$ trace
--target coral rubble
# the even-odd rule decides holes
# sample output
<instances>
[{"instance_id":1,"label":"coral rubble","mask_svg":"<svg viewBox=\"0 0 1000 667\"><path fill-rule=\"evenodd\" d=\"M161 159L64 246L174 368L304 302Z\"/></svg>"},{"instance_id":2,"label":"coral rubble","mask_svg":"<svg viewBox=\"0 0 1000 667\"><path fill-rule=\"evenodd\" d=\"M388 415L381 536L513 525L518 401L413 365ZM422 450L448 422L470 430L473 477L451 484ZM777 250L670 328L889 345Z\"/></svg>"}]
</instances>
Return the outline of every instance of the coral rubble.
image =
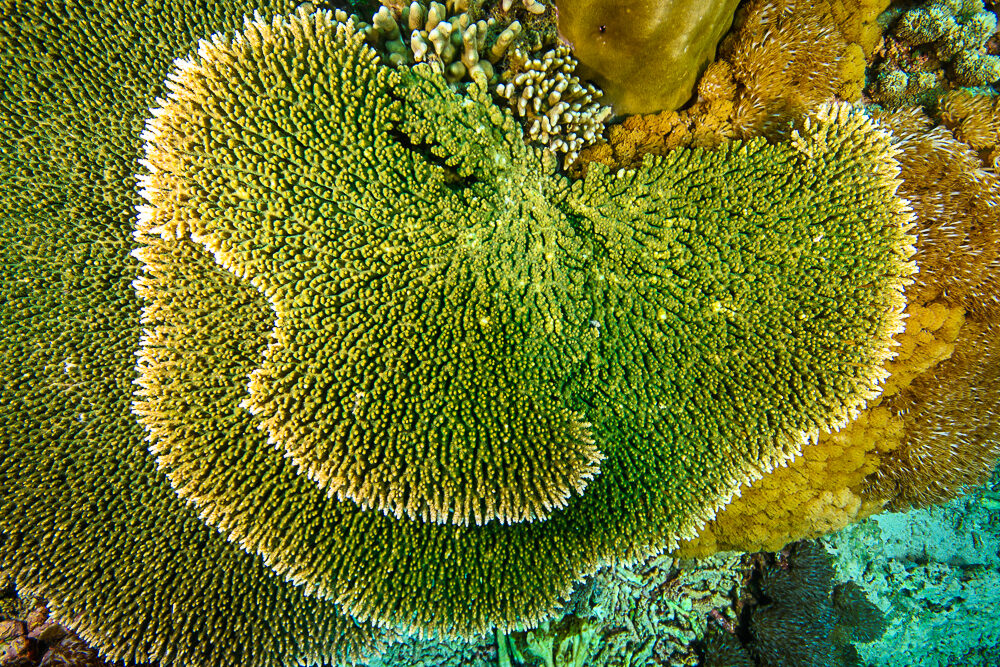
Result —
<instances>
[{"instance_id":1,"label":"coral rubble","mask_svg":"<svg viewBox=\"0 0 1000 667\"><path fill-rule=\"evenodd\" d=\"M853 580L886 617L887 632L876 641L858 647L865 664L880 667L906 667L915 664L937 667L959 664L974 667L994 666L1000 631L995 619L1000 612L1000 549L997 495L999 478L996 473L985 488L939 506L907 512L882 514L822 539L832 548L838 581Z\"/></svg>"}]
</instances>

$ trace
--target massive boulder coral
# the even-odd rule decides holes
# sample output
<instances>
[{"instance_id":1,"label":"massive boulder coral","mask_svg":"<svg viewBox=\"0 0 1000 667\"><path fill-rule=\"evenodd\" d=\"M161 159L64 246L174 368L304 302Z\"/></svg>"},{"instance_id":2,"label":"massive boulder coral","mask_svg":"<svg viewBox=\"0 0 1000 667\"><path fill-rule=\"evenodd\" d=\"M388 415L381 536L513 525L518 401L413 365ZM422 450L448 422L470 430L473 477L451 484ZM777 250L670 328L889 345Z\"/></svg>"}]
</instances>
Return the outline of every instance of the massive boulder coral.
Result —
<instances>
[{"instance_id":1,"label":"massive boulder coral","mask_svg":"<svg viewBox=\"0 0 1000 667\"><path fill-rule=\"evenodd\" d=\"M754 0L739 7L732 29L719 46L717 58L707 66L697 83L697 93L691 104L682 110L632 116L608 128L606 144L598 144L583 151L581 162L598 161L613 167L640 165L644 154L661 154L681 146L714 147L725 141L763 136L777 140L786 137L790 123L837 96L853 102L859 98L864 79L864 49L869 46L873 7L846 7L842 2L794 0ZM864 47L852 40L865 41Z\"/></svg>"},{"instance_id":2,"label":"massive boulder coral","mask_svg":"<svg viewBox=\"0 0 1000 667\"><path fill-rule=\"evenodd\" d=\"M805 121L787 144L735 143L713 152L682 150L614 174L598 167L577 183L560 174L550 155L524 145L516 121L477 83L461 94L427 66L395 70L381 65L359 31L321 11L235 22L243 7L174 4L169 26L132 4L95 17L58 4L4 7L1 99L2 259L0 458L0 563L22 586L51 598L53 613L110 655L132 662L266 665L331 660L376 639L368 622L450 635L526 626L551 613L581 574L675 545L746 480L786 459L807 435L841 422L876 394L900 317L910 249L889 140L856 110L833 106ZM142 209L133 230L134 170L141 173Z\"/></svg>"},{"instance_id":3,"label":"massive boulder coral","mask_svg":"<svg viewBox=\"0 0 1000 667\"><path fill-rule=\"evenodd\" d=\"M738 0L705 0L698 2L679 0L558 0L557 5L560 35L572 46L574 53L584 67L584 73L594 76L618 114L647 113L680 107L690 99L698 77L714 58L717 45L732 23Z\"/></svg>"}]
</instances>

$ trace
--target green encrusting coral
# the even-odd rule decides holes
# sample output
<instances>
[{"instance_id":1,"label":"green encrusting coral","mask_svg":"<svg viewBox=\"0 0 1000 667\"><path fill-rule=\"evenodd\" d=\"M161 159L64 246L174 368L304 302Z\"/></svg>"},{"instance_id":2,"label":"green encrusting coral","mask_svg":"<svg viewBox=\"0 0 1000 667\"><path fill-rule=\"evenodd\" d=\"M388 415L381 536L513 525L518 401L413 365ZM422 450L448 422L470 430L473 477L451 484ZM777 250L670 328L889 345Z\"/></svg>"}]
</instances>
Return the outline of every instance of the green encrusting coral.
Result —
<instances>
[{"instance_id":1,"label":"green encrusting coral","mask_svg":"<svg viewBox=\"0 0 1000 667\"><path fill-rule=\"evenodd\" d=\"M0 566L15 571L19 584L53 599L58 616L116 657L182 664L288 664L371 643L367 620L414 630L461 634L531 625L552 611L577 578L601 565L646 555L690 535L740 484L785 459L807 435L841 421L876 391L899 319L910 250L889 141L859 111L833 106L810 118L788 144L734 143L716 151L680 150L615 175L595 165L576 183L557 173L554 159L524 145L512 115L493 105L481 84L459 93L427 68L385 69L355 32L326 13L253 21L192 51L197 38L232 29L243 7L166 4L156 16L127 4L120 10L6 3L0 24L2 243L0 484ZM134 172L140 172L145 201L133 240ZM529 487L571 479L572 493ZM485 498L509 492L506 506ZM505 429L524 438L504 443Z\"/></svg>"}]
</instances>

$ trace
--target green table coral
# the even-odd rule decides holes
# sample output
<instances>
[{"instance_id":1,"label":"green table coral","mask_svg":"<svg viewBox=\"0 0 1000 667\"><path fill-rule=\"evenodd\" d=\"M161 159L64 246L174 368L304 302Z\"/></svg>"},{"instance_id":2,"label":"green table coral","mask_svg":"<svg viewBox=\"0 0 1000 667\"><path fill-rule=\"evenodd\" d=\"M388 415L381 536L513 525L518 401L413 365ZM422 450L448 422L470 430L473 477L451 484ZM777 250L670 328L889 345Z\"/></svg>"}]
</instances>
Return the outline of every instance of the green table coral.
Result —
<instances>
[{"instance_id":1,"label":"green table coral","mask_svg":"<svg viewBox=\"0 0 1000 667\"><path fill-rule=\"evenodd\" d=\"M167 664L271 665L330 659L375 642L371 623L449 635L526 627L552 613L577 579L600 566L652 553L690 535L744 481L785 460L809 435L843 420L876 392L900 315L910 250L889 141L859 111L831 106L809 120L786 146L753 141L713 151L680 151L614 175L594 165L582 182L562 176L552 156L525 146L511 113L493 105L482 81L460 93L427 67L395 70L382 65L354 28L325 12L250 19L234 33L241 6L172 3L156 16L130 5L95 13L72 5L7 3L0 26L0 211L0 332L0 481L0 567L13 571L20 585L53 599L53 613L113 657Z\"/></svg>"}]
</instances>

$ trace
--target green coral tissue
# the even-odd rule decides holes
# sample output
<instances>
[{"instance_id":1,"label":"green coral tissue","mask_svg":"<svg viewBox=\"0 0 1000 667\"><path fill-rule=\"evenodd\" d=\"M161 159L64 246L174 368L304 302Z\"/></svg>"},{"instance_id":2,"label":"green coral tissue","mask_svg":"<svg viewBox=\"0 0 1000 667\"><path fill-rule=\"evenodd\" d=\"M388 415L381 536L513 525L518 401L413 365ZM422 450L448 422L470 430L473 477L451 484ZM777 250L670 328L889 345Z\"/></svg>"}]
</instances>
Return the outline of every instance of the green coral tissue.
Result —
<instances>
[{"instance_id":1,"label":"green coral tissue","mask_svg":"<svg viewBox=\"0 0 1000 667\"><path fill-rule=\"evenodd\" d=\"M397 68L383 64L353 22L275 2L259 12L238 2L161 1L154 13L135 3L96 7L6 0L0 13L0 479L0 569L13 572L19 586L49 598L52 613L113 659L169 665L284 665L335 660L378 648L384 630L453 636L530 627L555 613L576 580L602 566L647 556L691 536L740 486L786 460L817 432L844 422L879 390L901 317L912 248L890 140L857 108L830 105L810 116L784 145L755 140L710 151L682 149L617 174L593 164L584 180L570 181L549 152L525 145L514 115L492 103L482 76L458 91L427 65Z\"/></svg>"}]
</instances>

